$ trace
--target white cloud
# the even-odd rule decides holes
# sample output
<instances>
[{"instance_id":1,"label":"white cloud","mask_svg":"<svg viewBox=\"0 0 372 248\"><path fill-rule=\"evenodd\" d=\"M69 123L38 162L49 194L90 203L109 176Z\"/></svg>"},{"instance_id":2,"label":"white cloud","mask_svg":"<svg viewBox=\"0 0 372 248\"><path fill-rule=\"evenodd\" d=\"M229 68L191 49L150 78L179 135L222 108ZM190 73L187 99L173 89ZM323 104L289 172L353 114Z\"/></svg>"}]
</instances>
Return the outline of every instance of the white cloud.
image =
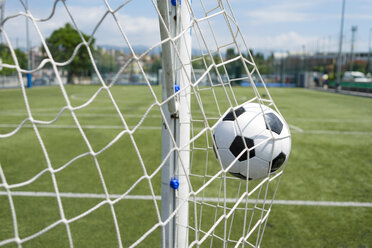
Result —
<instances>
[{"instance_id":1,"label":"white cloud","mask_svg":"<svg viewBox=\"0 0 372 248\"><path fill-rule=\"evenodd\" d=\"M317 5L321 3L319 0L307 1L308 2L293 0L283 0L272 2L268 2L262 7L253 8L246 12L246 16L252 19L253 22L269 23L282 22L299 22L312 20L314 17L314 13L310 9Z\"/></svg>"},{"instance_id":2,"label":"white cloud","mask_svg":"<svg viewBox=\"0 0 372 248\"><path fill-rule=\"evenodd\" d=\"M309 14L296 12L297 11L284 10L286 11L274 11L268 12L265 10L259 10L261 11L256 11L248 14L248 15L253 23L262 22L272 23L285 22L294 22L305 21L309 19Z\"/></svg>"},{"instance_id":3,"label":"white cloud","mask_svg":"<svg viewBox=\"0 0 372 248\"><path fill-rule=\"evenodd\" d=\"M347 14L345 15L345 19L359 20L363 20L370 21L372 20L372 15L370 14L366 14L362 13L364 14Z\"/></svg>"},{"instance_id":4,"label":"white cloud","mask_svg":"<svg viewBox=\"0 0 372 248\"><path fill-rule=\"evenodd\" d=\"M248 46L256 49L273 50L295 50L301 48L302 45L314 40L314 37L304 37L293 31L288 31L290 32L283 33L273 36L246 35L245 39L247 42Z\"/></svg>"},{"instance_id":5,"label":"white cloud","mask_svg":"<svg viewBox=\"0 0 372 248\"><path fill-rule=\"evenodd\" d=\"M157 18L144 16L137 16L133 17L123 13L117 12L115 15L118 22L127 36L132 45L142 45L151 46L160 40L160 35L158 31L158 22ZM101 6L80 7L78 6L69 6L69 10L79 29L87 35L91 35L94 29L105 13L106 9ZM111 14L108 14L98 28L94 36L96 39L96 44L106 45L127 46L118 26ZM45 22L36 22L45 40L55 30L63 26L68 22L72 23L71 19L68 14L63 5L59 4L53 17L49 20ZM15 47L16 39L20 47L26 47L25 17L21 16L6 22L5 27L6 32ZM30 39L33 46L41 44L40 38L31 22L29 22L30 32ZM34 10L31 14L36 18L44 18L50 14L51 9L45 10Z\"/></svg>"},{"instance_id":6,"label":"white cloud","mask_svg":"<svg viewBox=\"0 0 372 248\"><path fill-rule=\"evenodd\" d=\"M142 16L130 16L119 12L115 13L117 23L111 14L108 14L98 28L95 34L96 44L107 45L126 46L125 40L118 25L118 23L132 45L143 45L150 46L157 42L160 36L158 30L158 20L154 18ZM76 7L71 7L71 12L79 28L85 33L90 35L106 11L101 7L90 7L86 8Z\"/></svg>"},{"instance_id":7,"label":"white cloud","mask_svg":"<svg viewBox=\"0 0 372 248\"><path fill-rule=\"evenodd\" d=\"M322 35L333 34L339 32L340 6L339 0L330 0L326 3L322 0L303 1L293 0L230 0L242 31L250 47L254 48L286 50L301 46L317 39ZM119 23L132 45L139 45L152 46L160 40L158 21L155 11L149 11L149 4L145 15L144 9L134 6L128 9L124 8L115 14ZM97 2L90 0L82 0L83 4L79 1L69 3L68 7L72 14L80 30L90 35L107 9L101 1ZM101 24L95 35L96 44L103 45L126 46L125 41L110 13ZM46 22L37 23L45 39L49 37L52 31L62 26L67 22L71 22L62 2L59 2L54 16ZM25 17L18 17L7 22L4 29L10 37L14 47L17 39L20 47L26 47ZM359 25L358 33L361 37L356 40L365 44L368 40L368 34L369 28L366 24L372 17L368 12L356 12L348 11L344 19L353 21L353 25ZM52 11L52 2L46 1L44 6L38 5L31 10L34 16L38 18L46 18ZM218 23L217 17L213 30L221 42L229 39L228 33L222 24ZM30 22L30 31L31 41L34 46L40 44L40 39ZM20 11L19 7L14 6L10 11L6 10L6 15ZM336 20L334 27L327 26L329 20ZM362 8L368 9L367 0L364 5L358 6L358 10ZM334 5L333 10L338 7L337 11L330 11L330 3ZM143 0L136 0L135 3L142 3ZM6 7L12 7L9 0ZM212 37L206 34L207 38Z\"/></svg>"}]
</instances>

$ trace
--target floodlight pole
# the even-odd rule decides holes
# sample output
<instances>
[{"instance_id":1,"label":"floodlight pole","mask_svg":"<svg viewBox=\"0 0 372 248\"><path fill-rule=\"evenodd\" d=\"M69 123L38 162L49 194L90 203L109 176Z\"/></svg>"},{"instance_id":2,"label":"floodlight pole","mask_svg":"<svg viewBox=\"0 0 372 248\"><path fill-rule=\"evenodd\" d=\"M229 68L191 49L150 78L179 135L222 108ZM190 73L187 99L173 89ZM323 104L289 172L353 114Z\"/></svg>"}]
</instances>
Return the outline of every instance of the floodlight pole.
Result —
<instances>
[{"instance_id":1,"label":"floodlight pole","mask_svg":"<svg viewBox=\"0 0 372 248\"><path fill-rule=\"evenodd\" d=\"M371 43L372 39L372 28L370 28L369 31L369 37L368 48L369 46L368 53L368 65L367 72L368 72L372 73L372 63L371 59L372 49Z\"/></svg>"},{"instance_id":2,"label":"floodlight pole","mask_svg":"<svg viewBox=\"0 0 372 248\"><path fill-rule=\"evenodd\" d=\"M4 12L5 4L5 0L1 0L0 5L0 23L2 23L4 18ZM2 30L0 30L0 45L2 45L3 41L3 37ZM2 69L2 58L0 58L0 72ZM3 87L4 85L4 79L2 75L1 80Z\"/></svg>"},{"instance_id":3,"label":"floodlight pole","mask_svg":"<svg viewBox=\"0 0 372 248\"><path fill-rule=\"evenodd\" d=\"M27 58L27 70L30 70L31 68L31 51L30 47L29 30L29 19L30 18L26 17L26 40ZM27 73L27 88L31 88L32 86L32 75L31 73ZM28 12L28 0L25 1L25 2L27 10Z\"/></svg>"},{"instance_id":4,"label":"floodlight pole","mask_svg":"<svg viewBox=\"0 0 372 248\"><path fill-rule=\"evenodd\" d=\"M357 30L357 26L352 26L352 37L351 44L350 59L350 71L353 71L354 55L354 47L355 37L355 33Z\"/></svg>"},{"instance_id":5,"label":"floodlight pole","mask_svg":"<svg viewBox=\"0 0 372 248\"><path fill-rule=\"evenodd\" d=\"M344 19L345 5L345 0L343 0L342 7L341 23L340 34L339 45L337 63L337 76L336 87L336 91L341 90L341 85L340 81L341 73L342 53L343 34Z\"/></svg>"},{"instance_id":6,"label":"floodlight pole","mask_svg":"<svg viewBox=\"0 0 372 248\"><path fill-rule=\"evenodd\" d=\"M4 18L4 12L5 4L5 0L1 0L0 7L0 22L1 24ZM4 43L3 42L2 31L0 31L0 44Z\"/></svg>"},{"instance_id":7,"label":"floodlight pole","mask_svg":"<svg viewBox=\"0 0 372 248\"><path fill-rule=\"evenodd\" d=\"M167 248L183 248L188 246L188 221L189 217L188 210L189 185L188 181L190 157L190 149L189 145L190 137L190 125L191 121L190 110L190 88L191 62L191 31L181 32L189 27L190 21L190 15L188 9L190 5L190 0L157 0L158 8L160 13L159 20L161 40L169 40L162 44L162 60L163 70L160 79L162 83L162 91L163 101L168 99L168 102L162 106L165 116L162 127L162 161L165 161L162 170L162 182L161 189L162 193L161 210L161 220L166 223L162 230L162 239L161 246ZM176 37L182 33L178 39L170 40Z\"/></svg>"}]
</instances>

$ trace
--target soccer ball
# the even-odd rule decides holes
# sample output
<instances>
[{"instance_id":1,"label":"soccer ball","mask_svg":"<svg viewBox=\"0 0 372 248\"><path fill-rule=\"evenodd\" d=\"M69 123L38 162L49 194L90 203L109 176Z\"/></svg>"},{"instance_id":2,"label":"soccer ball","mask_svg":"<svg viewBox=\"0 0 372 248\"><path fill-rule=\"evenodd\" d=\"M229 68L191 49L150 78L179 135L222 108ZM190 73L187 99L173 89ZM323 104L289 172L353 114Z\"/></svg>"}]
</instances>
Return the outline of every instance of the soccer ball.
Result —
<instances>
[{"instance_id":1,"label":"soccer ball","mask_svg":"<svg viewBox=\"0 0 372 248\"><path fill-rule=\"evenodd\" d=\"M291 141L290 132L288 126L282 117L269 107L262 104L254 103L244 103L233 110L227 111L218 122L214 130L213 134L215 142L214 149L217 159L220 158L222 165L225 169L229 167L228 172L237 177L244 179L261 179L278 170L287 160L290 153L291 145Z\"/></svg>"}]
</instances>

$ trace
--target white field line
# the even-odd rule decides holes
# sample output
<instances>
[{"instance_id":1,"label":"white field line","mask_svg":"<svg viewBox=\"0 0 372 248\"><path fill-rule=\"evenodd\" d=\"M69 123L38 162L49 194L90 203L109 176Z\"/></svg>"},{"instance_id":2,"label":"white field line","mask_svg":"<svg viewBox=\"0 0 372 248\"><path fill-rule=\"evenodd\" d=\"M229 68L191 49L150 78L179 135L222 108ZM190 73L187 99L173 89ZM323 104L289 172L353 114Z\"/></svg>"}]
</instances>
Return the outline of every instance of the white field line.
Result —
<instances>
[{"instance_id":1,"label":"white field line","mask_svg":"<svg viewBox=\"0 0 372 248\"><path fill-rule=\"evenodd\" d=\"M336 135L368 135L372 135L372 132L356 131L346 131L328 130L305 130L304 133L309 134L319 134Z\"/></svg>"},{"instance_id":2,"label":"white field line","mask_svg":"<svg viewBox=\"0 0 372 248\"><path fill-rule=\"evenodd\" d=\"M125 130L124 126L116 125L82 125L82 128L87 129L116 129ZM43 128L62 129L77 129L77 125L69 125L65 124L67 125L38 125L39 128ZM161 130L161 126L140 126L139 129L152 130ZM15 128L19 126L16 124L0 124L0 127L4 127L5 128L10 127ZM28 128L33 128L33 126L29 124L26 124L21 127ZM129 128L134 128L133 126Z\"/></svg>"},{"instance_id":3,"label":"white field line","mask_svg":"<svg viewBox=\"0 0 372 248\"><path fill-rule=\"evenodd\" d=\"M89 99L93 96L93 94L81 93L74 93L76 94L71 94L70 97L72 99L86 101ZM136 103L140 104L144 102L143 101L139 101L133 100L128 101L127 99L123 99L117 98L119 99L115 99L115 102L135 103ZM108 98L97 98L97 96L94 100L94 101L101 102L110 102L112 101Z\"/></svg>"},{"instance_id":4,"label":"white field line","mask_svg":"<svg viewBox=\"0 0 372 248\"><path fill-rule=\"evenodd\" d=\"M349 202L327 201L314 201L292 200L274 200L272 204L283 205L293 205L308 206L347 207L372 207L372 203L368 202ZM68 193L60 192L59 195L60 197L69 198L83 198L104 199L106 198L105 194L81 193ZM37 197L56 197L56 194L53 192L40 192L18 191L11 191L11 196ZM127 195L122 199L135 200L153 200L153 196L149 195ZM223 202L223 198L219 199L214 197L196 197L196 201L213 202ZM233 198L226 198L226 203L235 203L237 199ZM122 196L118 194L110 194L110 199L116 199ZM7 196L7 192L3 191L0 191L0 196ZM249 199L247 203L256 203L257 201L254 199ZM161 196L155 196L155 200L161 200ZM258 204L259 203L264 203L264 200L258 200ZM271 199L267 199L265 203L270 203Z\"/></svg>"},{"instance_id":5,"label":"white field line","mask_svg":"<svg viewBox=\"0 0 372 248\"><path fill-rule=\"evenodd\" d=\"M351 123L371 123L372 120L358 119L331 119L333 118L327 119L305 118L286 118L286 120L293 120L311 122L322 122ZM57 112L61 110L61 108L36 108L32 109L35 116L55 116ZM22 109L14 109L10 111L6 110L0 111L0 114L4 116L27 116L26 110ZM78 113L78 116L93 117L108 117L112 116L114 117L118 116L117 113ZM89 111L96 111L113 110L113 107L96 107L92 108L89 108ZM144 116L140 114L124 114L125 117L140 118ZM146 117L155 118L161 118L161 114L151 114ZM142 108L136 107L136 110L143 109L148 109L146 108ZM294 128L300 128L293 125L288 125ZM64 112L69 113L69 111L67 110ZM212 115L215 113L210 113L208 114ZM156 110L158 109L153 109Z\"/></svg>"},{"instance_id":6,"label":"white field line","mask_svg":"<svg viewBox=\"0 0 372 248\"><path fill-rule=\"evenodd\" d=\"M299 127L294 125L288 124L290 128L291 129L295 131L295 132L299 132L302 133L305 131Z\"/></svg>"},{"instance_id":7,"label":"white field line","mask_svg":"<svg viewBox=\"0 0 372 248\"><path fill-rule=\"evenodd\" d=\"M118 113L77 113L78 118L79 117L118 117ZM17 112L17 110L10 111L6 110L7 111L0 111L0 115L5 116L16 116L27 117L27 113L24 111ZM55 117L57 114L57 112L53 113L43 112L38 112L34 111L32 116L37 116L37 117L41 116L46 117ZM138 114L131 114L123 113L124 118L142 118L143 116L144 115ZM161 114L150 114L145 117L148 118L162 118ZM112 111L112 108L105 108L100 109L96 109L99 110L105 110ZM140 109L136 107L136 110L147 110L147 108L140 108ZM70 114L69 110L65 110L65 114ZM210 113L206 112L207 115L213 115L213 113ZM60 111L60 109L56 109L56 111ZM216 116L215 119L219 119ZM91 109L88 110L92 110L92 107ZM201 119L201 114L200 117Z\"/></svg>"},{"instance_id":8,"label":"white field line","mask_svg":"<svg viewBox=\"0 0 372 248\"><path fill-rule=\"evenodd\" d=\"M116 113L108 114L110 113L96 113L92 114L86 113L78 113L77 116L80 117L118 117L118 114ZM14 112L7 112L5 113L0 111L0 114L5 116L20 116L27 117L27 113L25 112L20 113ZM33 115L36 116L41 116L54 117L57 115L54 113L35 113L34 111ZM139 118L143 117L143 115L135 114L123 114L125 118ZM147 115L146 118L161 118L161 117L160 113L159 115ZM71 113L68 111L64 111L68 114Z\"/></svg>"},{"instance_id":9,"label":"white field line","mask_svg":"<svg viewBox=\"0 0 372 248\"><path fill-rule=\"evenodd\" d=\"M356 131L347 131L325 130L304 130L298 127L291 125L290 126L291 128L293 132L294 133L317 134L322 135L320 134L327 135L363 135L372 136L372 132ZM87 129L118 129L123 130L124 128L123 126L117 125L82 125L82 128ZM67 125L38 125L39 128L66 129L75 129L78 127L75 125L71 125L65 124ZM144 126L140 125L139 129L146 130L160 130L162 126ZM0 128L17 128L19 124L0 124ZM21 127L28 128L33 128L31 124L26 124ZM133 128L133 125L132 127L129 128Z\"/></svg>"},{"instance_id":10,"label":"white field line","mask_svg":"<svg viewBox=\"0 0 372 248\"><path fill-rule=\"evenodd\" d=\"M346 119L328 118L324 119L318 118L296 118L290 117L292 118L286 118L286 120L291 121L298 121L315 122L323 122L327 123L328 122L345 123L371 123L372 121L372 120L358 119Z\"/></svg>"}]
</instances>

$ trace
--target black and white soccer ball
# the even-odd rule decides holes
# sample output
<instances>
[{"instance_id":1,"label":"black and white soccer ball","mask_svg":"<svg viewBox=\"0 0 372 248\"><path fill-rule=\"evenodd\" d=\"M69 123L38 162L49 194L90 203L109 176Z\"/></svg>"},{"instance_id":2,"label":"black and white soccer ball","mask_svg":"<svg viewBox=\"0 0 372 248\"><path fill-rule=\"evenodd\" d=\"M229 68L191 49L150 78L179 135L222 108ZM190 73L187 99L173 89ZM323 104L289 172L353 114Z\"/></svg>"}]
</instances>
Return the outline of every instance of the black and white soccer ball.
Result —
<instances>
[{"instance_id":1,"label":"black and white soccer ball","mask_svg":"<svg viewBox=\"0 0 372 248\"><path fill-rule=\"evenodd\" d=\"M228 172L237 177L244 179L261 179L278 170L288 159L291 148L291 138L289 129L287 124L279 114L269 107L262 104L254 103L246 103L226 112L220 119L214 130L215 147L216 157L221 159L222 167L229 168Z\"/></svg>"}]
</instances>

